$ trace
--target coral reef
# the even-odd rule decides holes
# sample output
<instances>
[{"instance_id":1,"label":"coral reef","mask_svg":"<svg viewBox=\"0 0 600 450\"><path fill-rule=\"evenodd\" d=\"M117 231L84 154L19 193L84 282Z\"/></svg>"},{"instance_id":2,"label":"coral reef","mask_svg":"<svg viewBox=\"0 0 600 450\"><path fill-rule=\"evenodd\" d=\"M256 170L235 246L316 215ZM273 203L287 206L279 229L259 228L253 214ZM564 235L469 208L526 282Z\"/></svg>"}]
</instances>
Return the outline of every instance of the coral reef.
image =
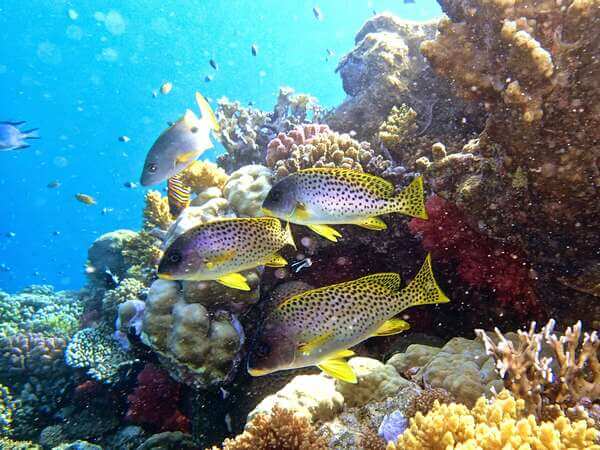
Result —
<instances>
[{"instance_id":1,"label":"coral reef","mask_svg":"<svg viewBox=\"0 0 600 450\"><path fill-rule=\"evenodd\" d=\"M440 388L433 388L429 387L424 389L418 394L410 399L405 411L406 417L413 417L418 412L424 415L434 406L435 402L442 404L446 404L455 402L454 398L447 390Z\"/></svg>"},{"instance_id":2,"label":"coral reef","mask_svg":"<svg viewBox=\"0 0 600 450\"><path fill-rule=\"evenodd\" d=\"M0 436L10 435L13 416L15 410L17 406L11 394L9 389L4 385L0 384Z\"/></svg>"},{"instance_id":3,"label":"coral reef","mask_svg":"<svg viewBox=\"0 0 600 450\"><path fill-rule=\"evenodd\" d=\"M199 194L208 188L215 187L222 189L227 181L228 177L224 170L219 167L215 164L209 161L203 161L197 160L180 173L181 180L185 185L190 187L193 193Z\"/></svg>"},{"instance_id":4,"label":"coral reef","mask_svg":"<svg viewBox=\"0 0 600 450\"><path fill-rule=\"evenodd\" d=\"M434 348L419 344L411 344L405 352L394 355L387 361L387 365L392 366L401 374L411 374L412 379L428 387L444 389L452 395L456 400L469 406L473 405L481 395L490 395L493 390L499 391L503 387L503 383L494 370L494 360L486 354L483 344L478 341L458 337L450 340L440 349Z\"/></svg>"},{"instance_id":5,"label":"coral reef","mask_svg":"<svg viewBox=\"0 0 600 450\"><path fill-rule=\"evenodd\" d=\"M509 309L513 309L522 314L539 312L538 302L524 257L519 251L496 242L482 234L470 226L465 214L452 204L438 196L434 195L427 200L426 207L429 217L428 221L417 219L410 220L409 227L412 232L421 236L424 249L432 253L433 257L445 261L456 260L458 275L470 285L477 287L483 286L492 289L498 301Z\"/></svg>"},{"instance_id":6,"label":"coral reef","mask_svg":"<svg viewBox=\"0 0 600 450\"><path fill-rule=\"evenodd\" d=\"M10 439L6 437L0 437L0 448L4 450L40 450L43 448L38 445L30 441L17 441Z\"/></svg>"},{"instance_id":7,"label":"coral reef","mask_svg":"<svg viewBox=\"0 0 600 450\"><path fill-rule=\"evenodd\" d=\"M160 247L160 240L149 232L142 230L132 239L125 243L122 253L128 266L125 277L137 279L147 284L155 276L159 260L162 254Z\"/></svg>"},{"instance_id":8,"label":"coral reef","mask_svg":"<svg viewBox=\"0 0 600 450\"><path fill-rule=\"evenodd\" d=\"M279 449L294 450L324 450L328 448L325 439L321 437L306 418L297 416L292 412L275 406L270 414L259 414L250 421L243 433L234 439L225 439L221 450L251 450L256 449L275 450ZM213 450L218 450L218 447L213 447Z\"/></svg>"},{"instance_id":9,"label":"coral reef","mask_svg":"<svg viewBox=\"0 0 600 450\"><path fill-rule=\"evenodd\" d=\"M272 182L271 183L272 176L271 172L268 168L261 165L247 165L233 172L223 189L223 195L237 215L243 217L257 217L263 215L261 209L262 203L271 188Z\"/></svg>"},{"instance_id":10,"label":"coral reef","mask_svg":"<svg viewBox=\"0 0 600 450\"><path fill-rule=\"evenodd\" d=\"M388 450L404 449L408 450L460 448L465 449L515 449L530 448L545 449L570 448L589 449L598 448L594 441L598 436L598 431L588 427L585 421L572 422L564 416L560 416L553 421L538 422L534 416L527 416L523 400L514 398L508 391L504 390L496 398L489 400L484 397L479 398L471 410L465 405L453 403L448 405L435 403L433 409L425 415L419 412L411 419L409 429L400 436L397 442L388 444Z\"/></svg>"},{"instance_id":11,"label":"coral reef","mask_svg":"<svg viewBox=\"0 0 600 450\"><path fill-rule=\"evenodd\" d=\"M332 131L325 125L312 124L299 126L285 134L280 132L267 146L267 165L272 168L276 178L281 178L302 169L313 167L340 167L364 171L380 175L392 166L391 162L373 150L368 142L358 142L345 133L341 135Z\"/></svg>"},{"instance_id":12,"label":"coral reef","mask_svg":"<svg viewBox=\"0 0 600 450\"><path fill-rule=\"evenodd\" d=\"M142 330L142 340L161 356L163 362L175 378L188 384L203 388L221 382L234 373L239 363L238 353L244 340L243 330L233 314L222 311L211 312L200 303L188 302L191 298L181 293L177 282L158 280L151 285L146 301Z\"/></svg>"},{"instance_id":13,"label":"coral reef","mask_svg":"<svg viewBox=\"0 0 600 450\"><path fill-rule=\"evenodd\" d=\"M102 299L102 312L106 319L110 324L114 323L119 305L129 300L137 299L145 288L144 283L134 278L126 278L121 280L116 288L106 291Z\"/></svg>"},{"instance_id":14,"label":"coral reef","mask_svg":"<svg viewBox=\"0 0 600 450\"><path fill-rule=\"evenodd\" d=\"M598 261L597 219L600 212L598 199L600 142L599 86L600 68L595 62L600 56L596 39L600 26L597 20L599 5L595 0L538 3L471 0L445 0L440 3L450 18L440 21L437 39L422 43L421 50L439 75L452 81L455 91L464 98L484 102L488 113L485 127L478 140L462 151L476 153L473 169L444 185L450 199L471 216L490 237L509 242L524 249L538 273L539 285L548 301L556 305L568 302L588 309L586 316L594 317L588 294L564 288L560 279L577 279ZM444 184L434 173L433 183Z\"/></svg>"},{"instance_id":15,"label":"coral reef","mask_svg":"<svg viewBox=\"0 0 600 450\"><path fill-rule=\"evenodd\" d=\"M168 199L166 196L162 196L160 192L155 190L149 190L145 196L145 206L143 212L143 229L146 231L150 231L156 228L163 230L167 230L172 222L172 218L169 210Z\"/></svg>"},{"instance_id":16,"label":"coral reef","mask_svg":"<svg viewBox=\"0 0 600 450\"><path fill-rule=\"evenodd\" d=\"M132 393L127 396L128 408L125 419L137 424L154 426L158 431L176 431L189 432L189 419L176 407L181 395L181 386L170 379L167 372L158 368L152 364L147 364L137 377L138 384Z\"/></svg>"},{"instance_id":17,"label":"coral reef","mask_svg":"<svg viewBox=\"0 0 600 450\"><path fill-rule=\"evenodd\" d=\"M304 123L308 121L315 122L319 119L321 110L317 104L317 100L305 94L295 94L293 89L281 86L276 104L273 111L268 113L251 107L242 107L239 102L232 102L225 98L220 99L217 111L217 116L221 129L221 140L228 153L218 158L218 164L230 173L246 165L253 164L262 164L264 160L264 150L268 142L281 132L286 132L296 125Z\"/></svg>"},{"instance_id":18,"label":"coral reef","mask_svg":"<svg viewBox=\"0 0 600 450\"><path fill-rule=\"evenodd\" d=\"M528 411L539 416L553 416L554 412L547 409L559 407L564 411L578 406L582 407L593 402L600 403L600 340L596 331L583 334L581 321L567 328L562 336L554 335L555 320L550 320L539 332L535 331L534 321L527 332L521 331L505 336L496 327L494 336L489 336L482 330L476 330L477 335L483 340L487 353L493 357L500 375L504 378L506 387L518 397L524 399Z\"/></svg>"},{"instance_id":19,"label":"coral reef","mask_svg":"<svg viewBox=\"0 0 600 450\"><path fill-rule=\"evenodd\" d=\"M120 229L102 235L96 239L88 249L88 259L86 265L86 274L92 285L102 288L110 287L113 282L112 275L118 279L124 278L130 265L131 265L124 254L124 250L138 234L134 231L125 229Z\"/></svg>"},{"instance_id":20,"label":"coral reef","mask_svg":"<svg viewBox=\"0 0 600 450\"><path fill-rule=\"evenodd\" d=\"M65 348L67 344L67 339L60 337L48 337L38 333L19 333L14 335L5 337L0 339L0 375L8 379L14 379L15 377L35 375L55 375L65 369L63 357Z\"/></svg>"},{"instance_id":21,"label":"coral reef","mask_svg":"<svg viewBox=\"0 0 600 450\"><path fill-rule=\"evenodd\" d=\"M79 331L72 337L67 346L65 353L65 360L68 366L78 368L86 369L88 375L94 379L106 383L112 383L118 380L121 369L128 367L135 363L136 359L122 350L116 340L112 339L112 332L104 327L98 327L94 328L86 328Z\"/></svg>"}]
</instances>

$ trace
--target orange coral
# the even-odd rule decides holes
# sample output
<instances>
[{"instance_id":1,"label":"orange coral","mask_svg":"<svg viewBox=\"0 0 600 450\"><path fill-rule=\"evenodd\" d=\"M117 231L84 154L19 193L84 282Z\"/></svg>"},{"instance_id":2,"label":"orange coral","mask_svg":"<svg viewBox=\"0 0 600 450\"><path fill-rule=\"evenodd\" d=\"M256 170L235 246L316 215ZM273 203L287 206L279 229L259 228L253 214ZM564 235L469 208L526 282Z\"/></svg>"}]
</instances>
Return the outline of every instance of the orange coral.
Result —
<instances>
[{"instance_id":1,"label":"orange coral","mask_svg":"<svg viewBox=\"0 0 600 450\"><path fill-rule=\"evenodd\" d=\"M328 448L326 440L319 434L306 418L295 416L293 412L275 406L270 414L259 414L248 424L245 431L233 439L226 439L223 444L222 450L324 450ZM217 446L211 450L220 450Z\"/></svg>"},{"instance_id":2,"label":"orange coral","mask_svg":"<svg viewBox=\"0 0 600 450\"><path fill-rule=\"evenodd\" d=\"M198 194L208 188L215 186L222 189L229 178L225 171L212 162L199 160L194 162L181 173L180 176L183 183L190 187L194 193Z\"/></svg>"}]
</instances>

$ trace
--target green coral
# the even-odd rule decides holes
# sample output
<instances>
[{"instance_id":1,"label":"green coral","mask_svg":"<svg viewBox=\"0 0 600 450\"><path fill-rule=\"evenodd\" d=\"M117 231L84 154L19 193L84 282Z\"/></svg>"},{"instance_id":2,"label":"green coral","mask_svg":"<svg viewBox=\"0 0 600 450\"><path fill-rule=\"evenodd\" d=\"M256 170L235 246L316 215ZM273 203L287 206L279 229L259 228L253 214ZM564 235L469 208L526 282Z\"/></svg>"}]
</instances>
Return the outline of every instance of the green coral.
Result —
<instances>
[{"instance_id":1,"label":"green coral","mask_svg":"<svg viewBox=\"0 0 600 450\"><path fill-rule=\"evenodd\" d=\"M70 341L65 352L65 360L68 366L73 367L87 369L88 375L98 381L105 383L112 383L118 380L120 369L131 365L138 361L122 350L116 340L112 338L110 330L105 327L97 327L95 328L86 328L76 333Z\"/></svg>"}]
</instances>

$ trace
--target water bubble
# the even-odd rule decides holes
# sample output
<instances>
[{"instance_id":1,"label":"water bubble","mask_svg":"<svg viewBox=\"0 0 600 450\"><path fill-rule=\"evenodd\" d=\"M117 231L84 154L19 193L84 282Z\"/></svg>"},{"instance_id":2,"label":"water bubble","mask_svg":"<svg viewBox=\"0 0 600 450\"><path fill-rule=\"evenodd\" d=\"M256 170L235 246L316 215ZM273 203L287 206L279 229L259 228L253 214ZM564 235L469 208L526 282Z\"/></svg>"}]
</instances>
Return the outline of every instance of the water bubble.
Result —
<instances>
[{"instance_id":1,"label":"water bubble","mask_svg":"<svg viewBox=\"0 0 600 450\"><path fill-rule=\"evenodd\" d=\"M267 75L266 71L262 70L259 71L259 76L261 77L265 77Z\"/></svg>"},{"instance_id":2,"label":"water bubble","mask_svg":"<svg viewBox=\"0 0 600 450\"><path fill-rule=\"evenodd\" d=\"M68 15L71 20L76 20L79 16L78 12L77 11L73 9L69 9L68 11Z\"/></svg>"},{"instance_id":3,"label":"water bubble","mask_svg":"<svg viewBox=\"0 0 600 450\"><path fill-rule=\"evenodd\" d=\"M44 41L39 44L37 48L37 55L42 62L49 64L56 65L62 63L62 54L59 48L53 43L49 41Z\"/></svg>"},{"instance_id":4,"label":"water bubble","mask_svg":"<svg viewBox=\"0 0 600 450\"><path fill-rule=\"evenodd\" d=\"M119 56L117 50L114 49L109 47L109 48L103 48L101 54L96 57L100 61L113 62L117 61L117 60Z\"/></svg>"},{"instance_id":5,"label":"water bubble","mask_svg":"<svg viewBox=\"0 0 600 450\"><path fill-rule=\"evenodd\" d=\"M63 156L57 156L53 158L53 163L56 167L63 168L67 167L69 163L67 158Z\"/></svg>"},{"instance_id":6,"label":"water bubble","mask_svg":"<svg viewBox=\"0 0 600 450\"><path fill-rule=\"evenodd\" d=\"M66 30L66 34L69 39L76 40L81 40L83 36L83 32L81 28L79 26L75 25L69 25Z\"/></svg>"},{"instance_id":7,"label":"water bubble","mask_svg":"<svg viewBox=\"0 0 600 450\"><path fill-rule=\"evenodd\" d=\"M115 35L119 35L124 33L126 28L126 23L124 19L120 13L114 10L110 10L105 17L105 25L107 29L111 34Z\"/></svg>"}]
</instances>

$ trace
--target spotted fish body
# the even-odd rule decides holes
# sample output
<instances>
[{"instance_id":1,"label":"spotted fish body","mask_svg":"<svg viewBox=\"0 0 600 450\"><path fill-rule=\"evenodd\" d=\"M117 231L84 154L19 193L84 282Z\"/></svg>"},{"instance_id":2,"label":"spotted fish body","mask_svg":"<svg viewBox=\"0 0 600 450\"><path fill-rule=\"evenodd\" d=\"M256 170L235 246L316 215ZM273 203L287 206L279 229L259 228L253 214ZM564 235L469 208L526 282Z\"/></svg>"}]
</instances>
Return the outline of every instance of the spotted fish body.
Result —
<instances>
[{"instance_id":1,"label":"spotted fish body","mask_svg":"<svg viewBox=\"0 0 600 450\"><path fill-rule=\"evenodd\" d=\"M246 218L224 219L202 224L192 228L176 238L165 251L158 268L158 276L165 279L188 280L215 280L230 287L246 290L250 289L242 276L238 272L254 268L261 265L267 265L279 267L287 265L287 261L276 253L288 244L295 246L289 226L283 227L279 219L267 217L260 218Z\"/></svg>"},{"instance_id":2,"label":"spotted fish body","mask_svg":"<svg viewBox=\"0 0 600 450\"><path fill-rule=\"evenodd\" d=\"M341 235L326 225L333 224L353 224L376 230L387 227L377 216L395 212L426 219L422 178L418 177L405 189L395 196L393 184L379 177L354 170L337 168L312 168L299 171L279 181L271 190L263 204L263 208L266 213L298 224L307 225L315 231L334 241Z\"/></svg>"},{"instance_id":3,"label":"spotted fish body","mask_svg":"<svg viewBox=\"0 0 600 450\"><path fill-rule=\"evenodd\" d=\"M408 307L449 301L439 288L432 273L429 255L419 273L405 288L401 290L401 277L395 273L378 273L355 280L304 292L285 300L269 314L257 339L258 353L250 357L249 372L254 375L261 375L279 370L317 365L325 371L346 381L353 381L345 367L341 376L338 370L330 370L331 361L340 371L346 363L341 358L353 354L348 349L372 336L383 336L400 332L410 327L407 323L393 317Z\"/></svg>"}]
</instances>

